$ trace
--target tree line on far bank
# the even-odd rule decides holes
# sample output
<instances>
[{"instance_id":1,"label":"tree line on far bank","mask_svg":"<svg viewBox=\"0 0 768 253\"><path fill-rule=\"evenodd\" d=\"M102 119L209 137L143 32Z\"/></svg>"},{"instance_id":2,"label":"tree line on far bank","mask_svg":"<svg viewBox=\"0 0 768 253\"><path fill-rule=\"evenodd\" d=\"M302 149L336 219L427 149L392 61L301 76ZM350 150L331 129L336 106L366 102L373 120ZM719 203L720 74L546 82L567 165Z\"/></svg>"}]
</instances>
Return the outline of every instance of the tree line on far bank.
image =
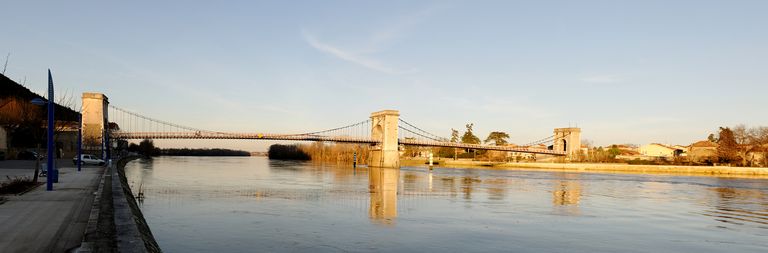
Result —
<instances>
[{"instance_id":1,"label":"tree line on far bank","mask_svg":"<svg viewBox=\"0 0 768 253\"><path fill-rule=\"evenodd\" d=\"M199 149L181 148L174 148L162 149L154 146L154 144L152 140L145 139L138 144L132 143L127 146L127 151L138 153L142 155L151 157L152 156L250 156L250 152L239 150L223 149L215 148L211 149L203 148Z\"/></svg>"},{"instance_id":2,"label":"tree line on far bank","mask_svg":"<svg viewBox=\"0 0 768 253\"><path fill-rule=\"evenodd\" d=\"M752 166L755 161L762 161L763 166L768 158L768 127L759 126L749 128L742 124L738 124L732 128L728 127L720 127L718 137L711 133L708 138L709 141L717 144L717 161L722 164L727 164L739 166ZM761 157L754 157L756 155Z\"/></svg>"},{"instance_id":3,"label":"tree line on far bank","mask_svg":"<svg viewBox=\"0 0 768 253\"><path fill-rule=\"evenodd\" d=\"M503 131L493 131L482 141L474 132L474 123L469 123L465 125L465 130L463 134L460 134L459 130L451 128L451 137L449 142L469 144L491 144L497 146L506 146L510 144L508 140L510 136L509 134ZM441 147L439 148L433 148L432 152L436 157L451 158L455 159L464 158L495 160L506 160L506 152L502 151L476 150L471 149L467 150L445 147ZM406 147L406 153L413 157L417 156L419 148L417 147Z\"/></svg>"},{"instance_id":4,"label":"tree line on far bank","mask_svg":"<svg viewBox=\"0 0 768 253\"><path fill-rule=\"evenodd\" d=\"M629 146L637 155L637 146L628 144L622 145L611 145L607 147L591 147L589 140L582 140L587 147L586 151L571 159L570 162L608 162L653 164L698 165L725 164L736 166L758 166L755 161L762 160L762 167L768 160L768 127L756 127L748 128L743 125L738 125L733 127L720 127L718 134L710 134L708 139L716 148L712 155L704 161L695 161L683 156L678 156L671 160L626 160L616 159L620 155L625 155ZM350 162L353 158L353 154L357 153L357 160L360 165L366 161L368 153L367 145L313 143L298 145L285 145L277 144L270 147L269 158L274 159L283 159L341 161ZM476 150L467 150L445 147L428 147L405 146L403 157L415 157L424 156L426 151L433 153L435 157L450 158L469 158L478 160L501 161L519 161L527 159L526 157L508 157L506 152L500 151ZM474 124L468 123L463 134L452 128L450 142L473 144L485 144L501 146L509 145L509 134L502 131L493 131L483 140L473 133Z\"/></svg>"},{"instance_id":5,"label":"tree line on far bank","mask_svg":"<svg viewBox=\"0 0 768 253\"><path fill-rule=\"evenodd\" d=\"M290 145L278 144L274 144L269 147L268 156L270 159L293 160L311 160L333 162L342 162L351 163L355 161L359 164L366 164L369 153L369 145L365 144L331 144L316 142L309 144L296 144ZM452 148L429 148L429 151L433 153L438 157L468 158L485 157L491 157L503 152L497 151L489 151L481 150L459 154L458 149ZM473 144L479 144L483 141L473 133L473 123L465 124L466 130L463 135L459 136L459 130L452 129L452 135L451 142L459 142ZM501 131L494 131L485 139L484 143L493 143L494 145L503 146L508 144L507 140L510 136L506 133ZM405 156L416 156L423 148L410 146L406 146L404 152Z\"/></svg>"},{"instance_id":6,"label":"tree line on far bank","mask_svg":"<svg viewBox=\"0 0 768 253\"><path fill-rule=\"evenodd\" d=\"M286 160L309 160L344 163L351 163L355 161L359 164L366 164L369 153L369 144L343 144L337 143L331 144L320 142L313 142L315 143L286 145L282 144L274 144L269 147L268 156L271 159Z\"/></svg>"}]
</instances>

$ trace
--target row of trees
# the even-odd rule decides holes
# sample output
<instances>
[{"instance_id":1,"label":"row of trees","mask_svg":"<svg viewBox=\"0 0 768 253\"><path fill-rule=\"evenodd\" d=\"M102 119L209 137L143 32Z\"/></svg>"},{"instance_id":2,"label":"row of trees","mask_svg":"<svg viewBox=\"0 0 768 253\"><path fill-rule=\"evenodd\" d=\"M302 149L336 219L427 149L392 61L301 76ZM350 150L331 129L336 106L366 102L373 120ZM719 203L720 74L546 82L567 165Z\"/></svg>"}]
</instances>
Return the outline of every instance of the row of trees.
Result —
<instances>
[{"instance_id":1,"label":"row of trees","mask_svg":"<svg viewBox=\"0 0 768 253\"><path fill-rule=\"evenodd\" d=\"M505 132L499 131L492 131L484 141L487 144L492 143L497 146L504 146L508 144L507 139L511 137ZM481 144L481 140L475 135L473 130L474 124L472 123L465 124L466 130L460 139L461 143L472 144ZM451 129L451 142L459 142L459 131L455 129Z\"/></svg>"},{"instance_id":2,"label":"row of trees","mask_svg":"<svg viewBox=\"0 0 768 253\"><path fill-rule=\"evenodd\" d=\"M274 144L269 147L268 151L268 155L269 159L288 160L309 160L313 158L301 149L298 145L292 145Z\"/></svg>"},{"instance_id":3,"label":"row of trees","mask_svg":"<svg viewBox=\"0 0 768 253\"><path fill-rule=\"evenodd\" d=\"M440 148L437 152L438 156L443 157L453 157L454 159L461 158L477 158L479 157L489 159L495 157L504 159L505 153L500 151L472 150L467 150L467 152L462 155L458 154L458 149L454 148ZM451 142L470 144L481 144L481 139L474 134L474 123L469 123L465 125L465 132L461 135L457 129L451 129ZM492 131L482 142L499 146L505 146L509 144L508 140L510 135L502 131Z\"/></svg>"},{"instance_id":4,"label":"row of trees","mask_svg":"<svg viewBox=\"0 0 768 253\"><path fill-rule=\"evenodd\" d=\"M222 149L215 148L211 149L204 148L200 149L180 148L161 149L155 146L153 140L146 139L136 144L131 142L127 147L127 151L134 152L148 157L164 155L165 156L250 156L249 152L240 150Z\"/></svg>"},{"instance_id":5,"label":"row of trees","mask_svg":"<svg viewBox=\"0 0 768 253\"><path fill-rule=\"evenodd\" d=\"M358 164L366 164L369 153L369 146L357 144L331 144L320 142L315 142L310 144L297 144L291 145L275 144L270 146L268 152L268 157L271 159L294 160L313 160L318 161L351 163L356 160Z\"/></svg>"},{"instance_id":6,"label":"row of trees","mask_svg":"<svg viewBox=\"0 0 768 253\"><path fill-rule=\"evenodd\" d=\"M762 162L764 166L768 150L768 127L755 127L749 128L742 124L731 127L720 127L718 136L716 138L713 133L709 135L708 139L713 142L717 143L717 159L720 163L741 166L752 166L756 162ZM759 157L753 157L755 153ZM752 157L749 153L753 153Z\"/></svg>"},{"instance_id":7,"label":"row of trees","mask_svg":"<svg viewBox=\"0 0 768 253\"><path fill-rule=\"evenodd\" d=\"M156 148L153 141L148 139L144 139L146 140L142 140L139 144L131 143L128 145L127 149L128 151L137 153L148 157L161 155L160 154L160 150L157 146Z\"/></svg>"},{"instance_id":8,"label":"row of trees","mask_svg":"<svg viewBox=\"0 0 768 253\"><path fill-rule=\"evenodd\" d=\"M160 154L166 156L250 156L250 152L240 150L225 149L215 148L211 149L205 148L198 149L182 148L171 148L167 149L161 149Z\"/></svg>"}]
</instances>

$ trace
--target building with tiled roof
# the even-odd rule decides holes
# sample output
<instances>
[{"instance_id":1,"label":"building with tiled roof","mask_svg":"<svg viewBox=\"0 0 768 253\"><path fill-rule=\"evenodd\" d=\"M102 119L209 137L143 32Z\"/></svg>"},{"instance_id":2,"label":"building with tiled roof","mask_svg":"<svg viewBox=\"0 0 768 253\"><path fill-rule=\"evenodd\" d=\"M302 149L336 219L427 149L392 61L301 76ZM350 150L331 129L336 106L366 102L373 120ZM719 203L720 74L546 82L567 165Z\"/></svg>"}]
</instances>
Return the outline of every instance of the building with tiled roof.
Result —
<instances>
[{"instance_id":1,"label":"building with tiled roof","mask_svg":"<svg viewBox=\"0 0 768 253\"><path fill-rule=\"evenodd\" d=\"M717 161L717 147L718 147L717 143L712 142L707 140L703 140L691 144L689 149L688 154L689 159L693 162L706 163L713 163Z\"/></svg>"}]
</instances>

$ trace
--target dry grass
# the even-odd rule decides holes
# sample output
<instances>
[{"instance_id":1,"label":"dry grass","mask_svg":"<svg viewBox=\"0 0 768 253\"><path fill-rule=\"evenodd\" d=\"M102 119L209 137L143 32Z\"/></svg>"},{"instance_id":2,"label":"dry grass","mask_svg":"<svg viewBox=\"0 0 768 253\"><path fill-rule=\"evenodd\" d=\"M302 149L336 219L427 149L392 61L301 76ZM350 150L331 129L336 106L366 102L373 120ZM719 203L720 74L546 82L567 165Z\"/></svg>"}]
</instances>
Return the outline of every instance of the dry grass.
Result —
<instances>
[{"instance_id":1,"label":"dry grass","mask_svg":"<svg viewBox=\"0 0 768 253\"><path fill-rule=\"evenodd\" d=\"M13 178L6 176L9 181L0 183L0 194L18 194L24 192L29 189L37 185L30 178L25 176L23 177L17 177Z\"/></svg>"}]
</instances>

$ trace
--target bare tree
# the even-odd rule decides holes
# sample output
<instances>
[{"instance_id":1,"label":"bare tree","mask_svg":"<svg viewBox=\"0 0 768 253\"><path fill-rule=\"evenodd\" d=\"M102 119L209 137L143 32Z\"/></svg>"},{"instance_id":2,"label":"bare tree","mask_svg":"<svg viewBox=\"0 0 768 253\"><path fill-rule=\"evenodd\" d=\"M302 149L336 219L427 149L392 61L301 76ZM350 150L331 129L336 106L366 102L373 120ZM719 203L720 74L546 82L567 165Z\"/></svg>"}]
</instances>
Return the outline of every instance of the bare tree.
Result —
<instances>
[{"instance_id":1,"label":"bare tree","mask_svg":"<svg viewBox=\"0 0 768 253\"><path fill-rule=\"evenodd\" d=\"M744 124L739 124L730 129L732 130L735 141L740 145L744 145L749 143L750 139L750 137L747 128Z\"/></svg>"},{"instance_id":2,"label":"bare tree","mask_svg":"<svg viewBox=\"0 0 768 253\"><path fill-rule=\"evenodd\" d=\"M748 130L748 134L750 139L750 143L754 145L764 145L768 144L768 127L761 126L759 127L755 127L751 128Z\"/></svg>"}]
</instances>

